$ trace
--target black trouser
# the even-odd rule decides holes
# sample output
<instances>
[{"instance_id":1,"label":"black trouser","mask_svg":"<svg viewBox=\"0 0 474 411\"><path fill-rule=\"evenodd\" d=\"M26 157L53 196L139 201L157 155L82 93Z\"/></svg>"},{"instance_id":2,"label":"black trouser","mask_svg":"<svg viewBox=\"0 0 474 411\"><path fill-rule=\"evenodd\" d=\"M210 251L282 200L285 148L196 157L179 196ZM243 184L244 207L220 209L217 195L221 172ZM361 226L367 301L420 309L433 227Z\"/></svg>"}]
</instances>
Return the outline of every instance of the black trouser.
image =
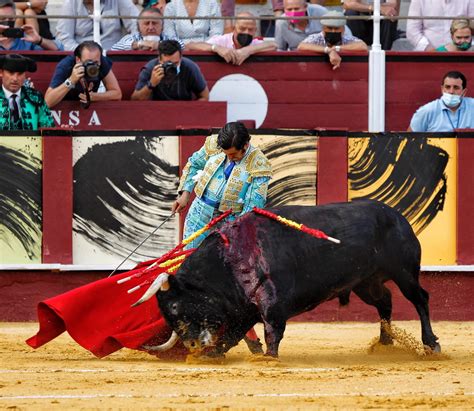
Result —
<instances>
[{"instance_id":1,"label":"black trouser","mask_svg":"<svg viewBox=\"0 0 474 411\"><path fill-rule=\"evenodd\" d=\"M347 20L347 24L354 36L359 38L364 41L368 46L372 45L373 39L373 21L361 20ZM382 20L380 27L380 41L383 50L390 50L394 41L397 39L397 25L398 21ZM361 15L369 16L369 13L364 13L351 10L348 10L344 13L348 16L363 16Z\"/></svg>"}]
</instances>

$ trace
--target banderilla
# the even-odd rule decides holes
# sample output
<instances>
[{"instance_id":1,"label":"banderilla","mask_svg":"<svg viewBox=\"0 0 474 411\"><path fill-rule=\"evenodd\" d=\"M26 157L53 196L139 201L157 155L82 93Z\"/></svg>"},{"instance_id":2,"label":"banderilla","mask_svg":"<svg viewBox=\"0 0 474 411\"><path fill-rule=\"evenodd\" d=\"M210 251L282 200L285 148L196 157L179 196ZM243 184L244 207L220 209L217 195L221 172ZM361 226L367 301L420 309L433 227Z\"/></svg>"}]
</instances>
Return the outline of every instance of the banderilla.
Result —
<instances>
[{"instance_id":1,"label":"banderilla","mask_svg":"<svg viewBox=\"0 0 474 411\"><path fill-rule=\"evenodd\" d=\"M140 243L123 261L109 274L107 278L111 277L138 249L159 229L176 214L174 210L170 215L165 218L163 222L152 231L147 237L143 239Z\"/></svg>"}]
</instances>

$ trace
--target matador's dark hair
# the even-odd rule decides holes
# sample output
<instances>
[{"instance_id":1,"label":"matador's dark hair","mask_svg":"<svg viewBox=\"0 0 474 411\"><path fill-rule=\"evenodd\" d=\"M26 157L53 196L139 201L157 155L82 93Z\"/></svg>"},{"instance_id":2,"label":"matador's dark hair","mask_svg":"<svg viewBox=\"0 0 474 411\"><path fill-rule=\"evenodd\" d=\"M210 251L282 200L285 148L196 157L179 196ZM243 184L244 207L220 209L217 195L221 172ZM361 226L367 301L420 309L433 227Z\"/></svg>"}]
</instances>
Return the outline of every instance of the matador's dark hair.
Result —
<instances>
[{"instance_id":1,"label":"matador's dark hair","mask_svg":"<svg viewBox=\"0 0 474 411\"><path fill-rule=\"evenodd\" d=\"M231 122L222 127L218 134L217 143L219 147L225 150L234 147L239 150L242 150L246 144L250 141L250 136L247 129L243 123L239 122Z\"/></svg>"}]
</instances>

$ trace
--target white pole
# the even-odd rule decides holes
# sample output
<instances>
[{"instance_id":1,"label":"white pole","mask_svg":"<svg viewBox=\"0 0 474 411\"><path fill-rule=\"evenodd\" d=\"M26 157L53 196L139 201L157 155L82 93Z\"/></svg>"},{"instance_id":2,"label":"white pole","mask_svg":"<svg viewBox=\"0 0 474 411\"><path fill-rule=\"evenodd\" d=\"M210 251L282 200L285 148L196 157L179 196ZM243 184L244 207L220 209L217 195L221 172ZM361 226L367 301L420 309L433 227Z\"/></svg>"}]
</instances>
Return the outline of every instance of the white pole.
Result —
<instances>
[{"instance_id":1,"label":"white pole","mask_svg":"<svg viewBox=\"0 0 474 411\"><path fill-rule=\"evenodd\" d=\"M369 53L369 111L368 120L370 132L381 132L385 131L385 51L381 49L380 36L380 0L374 0L373 17L373 42L371 50Z\"/></svg>"},{"instance_id":2,"label":"white pole","mask_svg":"<svg viewBox=\"0 0 474 411\"><path fill-rule=\"evenodd\" d=\"M100 25L101 12L100 9L100 0L94 0L93 22L93 37L94 41L100 44L101 44Z\"/></svg>"}]
</instances>

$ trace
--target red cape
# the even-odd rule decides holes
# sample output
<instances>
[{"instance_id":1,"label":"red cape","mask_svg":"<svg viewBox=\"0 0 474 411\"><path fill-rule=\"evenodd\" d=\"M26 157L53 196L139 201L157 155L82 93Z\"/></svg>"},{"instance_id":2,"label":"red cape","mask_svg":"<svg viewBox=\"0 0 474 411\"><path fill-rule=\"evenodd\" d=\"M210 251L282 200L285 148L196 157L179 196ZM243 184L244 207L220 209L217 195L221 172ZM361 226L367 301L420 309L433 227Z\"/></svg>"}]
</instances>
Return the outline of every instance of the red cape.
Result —
<instances>
[{"instance_id":1,"label":"red cape","mask_svg":"<svg viewBox=\"0 0 474 411\"><path fill-rule=\"evenodd\" d=\"M142 273L154 260L141 264L131 271L91 283L39 303L38 308L38 317L40 329L36 335L26 340L27 344L34 348L40 347L66 331L76 342L96 356L102 358L124 347L145 351L141 346L162 344L168 340L172 331L160 313L156 298L152 298L137 307L131 308L131 305L141 297L148 287L144 287L128 295L128 290L142 283L145 279L152 280L166 269L152 270L138 278L133 278L129 281L122 284L117 284L117 280L134 274ZM179 341L171 350L159 354L160 357L175 358L181 358L189 352ZM156 355L156 351L149 354Z\"/></svg>"}]
</instances>

